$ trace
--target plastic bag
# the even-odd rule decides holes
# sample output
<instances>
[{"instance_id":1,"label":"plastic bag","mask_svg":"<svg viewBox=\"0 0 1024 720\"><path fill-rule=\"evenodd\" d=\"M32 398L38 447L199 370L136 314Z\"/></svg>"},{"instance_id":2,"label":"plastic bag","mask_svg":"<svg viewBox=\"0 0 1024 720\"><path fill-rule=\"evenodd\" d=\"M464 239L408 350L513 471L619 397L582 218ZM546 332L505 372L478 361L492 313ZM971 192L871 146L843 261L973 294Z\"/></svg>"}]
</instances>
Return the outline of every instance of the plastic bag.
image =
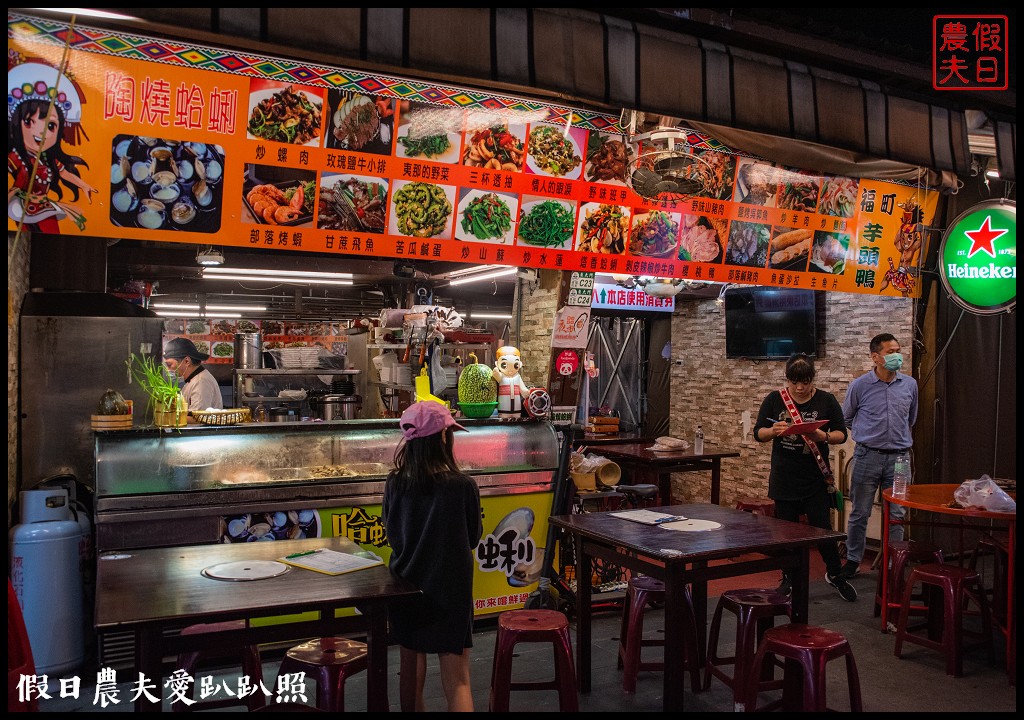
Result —
<instances>
[{"instance_id":1,"label":"plastic bag","mask_svg":"<svg viewBox=\"0 0 1024 720\"><path fill-rule=\"evenodd\" d=\"M978 479L965 481L954 492L954 499L965 508L970 507L999 512L1016 512L1016 505L1014 500L993 481L987 474Z\"/></svg>"}]
</instances>

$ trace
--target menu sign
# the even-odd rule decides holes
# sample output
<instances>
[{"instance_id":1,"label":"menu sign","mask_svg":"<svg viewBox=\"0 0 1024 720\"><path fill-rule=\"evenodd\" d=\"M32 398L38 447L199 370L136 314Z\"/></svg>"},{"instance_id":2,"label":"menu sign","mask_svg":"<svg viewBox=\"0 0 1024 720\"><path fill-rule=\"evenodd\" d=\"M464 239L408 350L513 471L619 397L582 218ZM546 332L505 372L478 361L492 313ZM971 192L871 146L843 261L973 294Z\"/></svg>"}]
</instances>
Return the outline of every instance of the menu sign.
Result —
<instances>
[{"instance_id":1,"label":"menu sign","mask_svg":"<svg viewBox=\"0 0 1024 720\"><path fill-rule=\"evenodd\" d=\"M887 182L823 176L739 155L710 138L690 131L687 141L700 162L703 198L645 200L626 185L628 167L648 149L630 142L613 116L462 89L116 33L9 13L9 231L23 224L41 232L370 256L455 261L918 297L923 227L932 224L939 193ZM581 305L590 303L589 289L580 288ZM59 73L66 43L71 49Z\"/></svg>"}]
</instances>

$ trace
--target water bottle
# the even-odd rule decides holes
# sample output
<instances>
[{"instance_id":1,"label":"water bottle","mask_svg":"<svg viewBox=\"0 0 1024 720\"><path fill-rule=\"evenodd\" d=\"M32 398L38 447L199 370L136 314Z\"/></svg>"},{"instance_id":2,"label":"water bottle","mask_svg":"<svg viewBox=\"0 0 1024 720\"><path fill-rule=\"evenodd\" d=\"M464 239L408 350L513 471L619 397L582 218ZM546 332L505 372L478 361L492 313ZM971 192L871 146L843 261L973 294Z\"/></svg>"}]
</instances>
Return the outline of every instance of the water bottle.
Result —
<instances>
[{"instance_id":1,"label":"water bottle","mask_svg":"<svg viewBox=\"0 0 1024 720\"><path fill-rule=\"evenodd\" d=\"M696 429L694 445L694 453L698 455L703 454L704 444L704 433L700 424Z\"/></svg>"},{"instance_id":2,"label":"water bottle","mask_svg":"<svg viewBox=\"0 0 1024 720\"><path fill-rule=\"evenodd\" d=\"M894 469L893 489L892 493L894 497L902 498L906 497L908 485L911 483L911 474L908 456L904 453L899 453L896 458Z\"/></svg>"}]
</instances>

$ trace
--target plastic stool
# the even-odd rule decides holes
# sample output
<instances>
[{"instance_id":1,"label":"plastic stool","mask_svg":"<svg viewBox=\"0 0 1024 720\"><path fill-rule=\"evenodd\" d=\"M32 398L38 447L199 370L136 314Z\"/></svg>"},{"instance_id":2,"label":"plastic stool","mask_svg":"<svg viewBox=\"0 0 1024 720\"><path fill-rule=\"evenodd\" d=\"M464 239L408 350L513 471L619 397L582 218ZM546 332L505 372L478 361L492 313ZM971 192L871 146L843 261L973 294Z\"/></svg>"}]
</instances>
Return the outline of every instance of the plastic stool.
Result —
<instances>
[{"instance_id":1,"label":"plastic stool","mask_svg":"<svg viewBox=\"0 0 1024 720\"><path fill-rule=\"evenodd\" d=\"M993 620L998 624L1001 630L1005 632L1007 616L1007 579L1008 549L1004 541L986 533L980 537L973 551L968 568L976 571L979 553L983 551L991 552L993 559L992 575L993 583L991 588L985 588L986 594L991 598L990 609ZM968 594L973 598L975 593L969 589Z\"/></svg>"},{"instance_id":2,"label":"plastic stool","mask_svg":"<svg viewBox=\"0 0 1024 720\"><path fill-rule=\"evenodd\" d=\"M493 660L489 712L509 712L510 692L514 690L557 690L559 695L559 707L561 712L578 712L578 699L572 649L567 618L562 612L544 609L530 610L508 610L499 616ZM553 644L555 675L552 681L512 682L512 667L513 651L516 645L524 642L549 642Z\"/></svg>"},{"instance_id":3,"label":"plastic stool","mask_svg":"<svg viewBox=\"0 0 1024 720\"><path fill-rule=\"evenodd\" d=\"M744 689L748 683L746 679L751 667L750 661L765 632L773 626L775 617L790 617L792 608L791 599L771 589L739 589L725 592L721 595L712 619L705 667L704 690L710 687L712 676L716 677L733 690L734 704L739 708L744 702ZM720 657L717 652L723 609L736 614L736 639L734 656ZM782 687L782 680L773 680L773 673L761 673L762 689L777 689ZM729 675L718 666L734 665L733 676Z\"/></svg>"},{"instance_id":4,"label":"plastic stool","mask_svg":"<svg viewBox=\"0 0 1024 720\"><path fill-rule=\"evenodd\" d=\"M316 680L316 707L322 710L344 712L344 683L347 678L367 668L367 644L342 637L325 637L305 642L288 650L282 660L278 676L291 673L304 672Z\"/></svg>"},{"instance_id":5,"label":"plastic stool","mask_svg":"<svg viewBox=\"0 0 1024 720\"><path fill-rule=\"evenodd\" d=\"M904 641L917 644L944 653L946 661L946 673L955 677L962 676L962 661L965 648L964 635L977 639L976 644L985 644L990 662L994 660L991 632L991 619L986 598L979 574L975 571L948 564L925 564L913 568L904 590L903 607L899 617L894 653L900 659ZM924 590L930 590L932 596L928 602L928 637L913 635L907 628L911 596L916 583L921 583ZM980 606L983 630L980 634L965 630L963 626L963 607L968 595L968 590L974 590ZM932 639L938 636L941 628L941 640ZM935 597L940 591L943 597Z\"/></svg>"},{"instance_id":6,"label":"plastic stool","mask_svg":"<svg viewBox=\"0 0 1024 720\"><path fill-rule=\"evenodd\" d=\"M217 650L206 650L181 653L178 657L176 667L193 677L201 660L212 657L225 657L241 655L241 667L243 675L248 677L250 685L255 686L257 690L245 698L227 698L198 701L191 705L178 701L172 703L172 712L186 712L235 706L244 704L251 712L266 705L266 696L260 687L263 682L262 666L258 644L244 645L240 650L236 647L227 647ZM245 620L190 625L179 631L182 636L205 635L243 629L247 626ZM198 685L198 681L189 688L193 692Z\"/></svg>"},{"instance_id":7,"label":"plastic stool","mask_svg":"<svg viewBox=\"0 0 1024 720\"><path fill-rule=\"evenodd\" d=\"M654 504L658 501L658 486L653 484L647 484L627 485L619 484L616 488L617 491L623 494L631 506L635 508L641 508L650 506Z\"/></svg>"},{"instance_id":8,"label":"plastic stool","mask_svg":"<svg viewBox=\"0 0 1024 720\"><path fill-rule=\"evenodd\" d=\"M664 647L665 639L643 639L643 616L648 605L653 602L663 602L665 597L665 587L662 581L643 575L635 575L629 581L623 607L618 653L618 665L623 671L623 692L635 693L638 671L643 670L664 671L664 661L645 662L641 658L642 648L650 646ZM685 658L684 667L690 669L692 690L697 693L702 687L697 649L696 627L690 589L687 585L685 595L686 606L685 613Z\"/></svg>"},{"instance_id":9,"label":"plastic stool","mask_svg":"<svg viewBox=\"0 0 1024 720\"><path fill-rule=\"evenodd\" d=\"M24 701L19 700L18 686L22 675L31 676L36 674L32 652L22 611L10 577L8 581L8 712L38 712L38 698L32 694Z\"/></svg>"},{"instance_id":10,"label":"plastic stool","mask_svg":"<svg viewBox=\"0 0 1024 720\"><path fill-rule=\"evenodd\" d=\"M863 710L859 679L852 650L847 639L841 633L820 627L802 624L787 624L766 631L751 666L754 672L749 673L745 689L745 702L747 711L773 709L781 705L783 700L775 701L762 708L756 708L757 695L763 687L756 680L756 670L763 667L766 660L783 658L799 662L803 672L803 711L824 712L828 710L826 703L826 666L829 661L841 657L845 657L851 710L858 713Z\"/></svg>"},{"instance_id":11,"label":"plastic stool","mask_svg":"<svg viewBox=\"0 0 1024 720\"><path fill-rule=\"evenodd\" d=\"M918 563L936 562L940 564L944 562L943 551L935 545L923 541L909 540L889 541L889 566L887 595L890 608L900 608L907 574L907 567L911 562ZM874 611L876 618L880 615L882 598L881 597L882 572L879 572L876 588ZM911 613L924 613L928 609L921 604L911 606Z\"/></svg>"},{"instance_id":12,"label":"plastic stool","mask_svg":"<svg viewBox=\"0 0 1024 720\"><path fill-rule=\"evenodd\" d=\"M753 514L771 517L775 517L775 502L769 498L759 498L742 497L737 499L735 509L750 512Z\"/></svg>"}]
</instances>

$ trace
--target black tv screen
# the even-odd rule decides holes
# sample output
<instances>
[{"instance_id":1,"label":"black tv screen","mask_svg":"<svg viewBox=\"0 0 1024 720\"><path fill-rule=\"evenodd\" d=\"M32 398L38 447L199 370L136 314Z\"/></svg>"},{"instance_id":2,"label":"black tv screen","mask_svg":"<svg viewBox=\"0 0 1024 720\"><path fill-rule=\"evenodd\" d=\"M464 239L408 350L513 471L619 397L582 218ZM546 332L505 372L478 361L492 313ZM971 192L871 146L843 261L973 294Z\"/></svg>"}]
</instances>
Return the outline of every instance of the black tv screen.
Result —
<instances>
[{"instance_id":1,"label":"black tv screen","mask_svg":"<svg viewBox=\"0 0 1024 720\"><path fill-rule=\"evenodd\" d=\"M728 288L724 296L726 337L726 358L786 360L794 353L805 353L813 357L819 357L818 338L824 338L824 308L820 304L819 293L812 290L753 286Z\"/></svg>"}]
</instances>

